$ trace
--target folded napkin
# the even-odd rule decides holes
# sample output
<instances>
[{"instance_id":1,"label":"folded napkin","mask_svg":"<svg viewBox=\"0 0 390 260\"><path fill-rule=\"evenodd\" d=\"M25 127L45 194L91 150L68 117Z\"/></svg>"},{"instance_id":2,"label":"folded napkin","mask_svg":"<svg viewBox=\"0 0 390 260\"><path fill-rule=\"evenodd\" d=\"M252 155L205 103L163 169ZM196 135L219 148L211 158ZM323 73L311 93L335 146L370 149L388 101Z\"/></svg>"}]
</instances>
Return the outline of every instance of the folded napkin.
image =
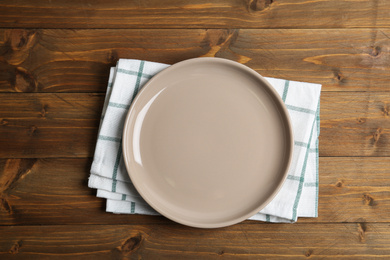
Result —
<instances>
[{"instance_id":1,"label":"folded napkin","mask_svg":"<svg viewBox=\"0 0 390 260\"><path fill-rule=\"evenodd\" d=\"M158 215L159 214L146 203L138 193L132 183L127 173L122 156L121 138L124 121L130 105L140 88L152 77L169 66L165 64L136 60L120 59L115 68L111 68L94 157L91 169L88 186L97 189L97 196L107 199L106 211L116 213ZM294 152L287 178L276 197L262 210L249 219L273 222L296 222L298 217L316 217L318 201L318 146L319 124L319 99L322 85L271 78L266 78L280 95L289 112L294 134Z\"/></svg>"}]
</instances>

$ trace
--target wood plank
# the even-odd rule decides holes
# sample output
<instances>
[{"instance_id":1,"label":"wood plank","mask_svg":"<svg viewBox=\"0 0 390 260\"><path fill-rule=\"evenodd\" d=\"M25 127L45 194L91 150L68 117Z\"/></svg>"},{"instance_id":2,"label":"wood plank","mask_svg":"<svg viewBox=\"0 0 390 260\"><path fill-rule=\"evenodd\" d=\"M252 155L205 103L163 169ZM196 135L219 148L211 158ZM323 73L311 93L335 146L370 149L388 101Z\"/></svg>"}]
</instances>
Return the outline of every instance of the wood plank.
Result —
<instances>
[{"instance_id":1,"label":"wood plank","mask_svg":"<svg viewBox=\"0 0 390 260\"><path fill-rule=\"evenodd\" d=\"M88 224L168 224L172 222L162 217L131 215L118 215L105 212L105 199L95 198L95 191L87 187L91 159L2 159L0 163L0 225L25 225ZM359 157L355 158L336 158L326 157L320 159L319 211L319 218L300 218L298 222L322 223L337 222L390 222L390 158ZM258 223L255 221L246 221L245 223Z\"/></svg>"},{"instance_id":2,"label":"wood plank","mask_svg":"<svg viewBox=\"0 0 390 260\"><path fill-rule=\"evenodd\" d=\"M39 259L51 257L58 259L67 259L76 257L80 259L141 259L198 259L226 257L230 259L244 258L249 259L257 259L261 258L272 259L320 259L324 258L351 259L390 258L390 244L389 224L339 223L337 224L277 224L242 224L220 229L197 229L176 225L98 225L76 226L36 226L14 227L0 227L1 236L0 241L0 255L8 259Z\"/></svg>"},{"instance_id":3,"label":"wood plank","mask_svg":"<svg viewBox=\"0 0 390 260\"><path fill-rule=\"evenodd\" d=\"M388 91L390 79L390 29L354 29L272 30L250 29L235 30L215 29L206 30L202 29L175 29L165 30L159 29L141 30L123 29L101 30L59 30L41 29L37 30L3 29L0 33L0 92L105 92L110 65L114 66L119 58L142 59L171 64L187 59L203 56L228 58L243 63L265 76L282 78L323 84L323 91Z\"/></svg>"},{"instance_id":4,"label":"wood plank","mask_svg":"<svg viewBox=\"0 0 390 260\"><path fill-rule=\"evenodd\" d=\"M13 159L11 160L0 160L0 225L4 224L21 225L28 222L32 224L69 224L71 223L96 224L108 222L113 224L118 223L170 223L164 218L160 217L142 216L138 215L130 216L110 214L105 212L105 200L96 197L96 191L87 187L91 159Z\"/></svg>"},{"instance_id":5,"label":"wood plank","mask_svg":"<svg viewBox=\"0 0 390 260\"><path fill-rule=\"evenodd\" d=\"M104 95L100 94L42 93L19 94L15 93L1 93L0 98L0 147L0 158L36 158L59 157L92 157L94 150ZM390 95L386 92L323 92L321 98L321 119L320 156L390 156L390 140L389 136L390 126L389 116L390 106Z\"/></svg>"},{"instance_id":6,"label":"wood plank","mask_svg":"<svg viewBox=\"0 0 390 260\"><path fill-rule=\"evenodd\" d=\"M390 109L390 96L386 93L355 92L349 93L344 92L338 94L322 93L321 100L321 116L320 151L320 156L390 156L390 151L389 135L390 125L389 115Z\"/></svg>"},{"instance_id":7,"label":"wood plank","mask_svg":"<svg viewBox=\"0 0 390 260\"><path fill-rule=\"evenodd\" d=\"M35 157L40 154L38 157L85 157L93 154L97 135L97 129L99 125L102 105L104 100L104 95L86 94L79 95L69 94L26 94L10 93L8 94L1 94L0 113L0 145L2 148L0 151L0 156L19 157Z\"/></svg>"},{"instance_id":8,"label":"wood plank","mask_svg":"<svg viewBox=\"0 0 390 260\"><path fill-rule=\"evenodd\" d=\"M326 1L266 0L246 0L242 1L226 0L196 1L196 3L175 0L165 1L152 0L146 1L127 1L113 0L109 2L103 1L90 1L86 2L75 0L62 1L58 0L47 1L21 0L23 1L2 0L0 6L0 27L39 28L339 28L372 27L390 27L389 19L390 5L387 0L375 0L365 1L353 0L345 1L330 0Z\"/></svg>"},{"instance_id":9,"label":"wood plank","mask_svg":"<svg viewBox=\"0 0 390 260\"><path fill-rule=\"evenodd\" d=\"M377 222L390 222L390 158L384 157L351 157L347 158L343 157L321 157L319 163L319 183L319 218L315 221L322 222L364 222L368 221ZM313 219L304 219L310 221Z\"/></svg>"}]
</instances>

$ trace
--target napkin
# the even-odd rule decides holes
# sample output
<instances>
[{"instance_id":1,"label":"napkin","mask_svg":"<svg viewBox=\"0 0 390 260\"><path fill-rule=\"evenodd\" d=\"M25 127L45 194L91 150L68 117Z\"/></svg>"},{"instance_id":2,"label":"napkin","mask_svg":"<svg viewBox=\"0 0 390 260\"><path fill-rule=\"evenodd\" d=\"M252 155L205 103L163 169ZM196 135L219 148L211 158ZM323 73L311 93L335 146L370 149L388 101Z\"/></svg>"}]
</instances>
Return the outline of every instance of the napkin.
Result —
<instances>
[{"instance_id":1,"label":"napkin","mask_svg":"<svg viewBox=\"0 0 390 260\"><path fill-rule=\"evenodd\" d=\"M158 213L145 202L136 190L129 177L123 160L121 142L123 125L129 108L135 96L145 83L156 74L170 65L140 60L120 59L116 67L111 68L96 146L88 186L97 190L97 197L107 199L106 211L111 213L158 215ZM279 192L269 204L258 213L249 219L271 222L295 222L300 217L317 217L318 207L318 156L319 112L321 85L266 77L269 82L275 89L281 97L287 108L290 116L294 135L294 152L287 178Z\"/></svg>"}]
</instances>

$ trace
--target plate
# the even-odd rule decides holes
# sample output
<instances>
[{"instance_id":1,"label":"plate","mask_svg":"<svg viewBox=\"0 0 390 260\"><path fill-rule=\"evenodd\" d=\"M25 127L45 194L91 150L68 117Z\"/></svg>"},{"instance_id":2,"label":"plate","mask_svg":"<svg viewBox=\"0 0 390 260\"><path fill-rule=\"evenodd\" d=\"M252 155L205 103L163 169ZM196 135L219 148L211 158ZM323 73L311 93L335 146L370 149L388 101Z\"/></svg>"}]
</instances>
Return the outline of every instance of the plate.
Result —
<instances>
[{"instance_id":1,"label":"plate","mask_svg":"<svg viewBox=\"0 0 390 260\"><path fill-rule=\"evenodd\" d=\"M269 203L281 187L287 175L287 171L292 157L293 143L292 130L287 110L279 96L268 82L255 71L237 62L219 58L196 58L177 63L159 73L146 83L134 100L125 120L122 143L125 164L134 186L146 202L157 211L168 218L179 223L193 227L212 228L227 226L243 221L258 212Z\"/></svg>"}]
</instances>

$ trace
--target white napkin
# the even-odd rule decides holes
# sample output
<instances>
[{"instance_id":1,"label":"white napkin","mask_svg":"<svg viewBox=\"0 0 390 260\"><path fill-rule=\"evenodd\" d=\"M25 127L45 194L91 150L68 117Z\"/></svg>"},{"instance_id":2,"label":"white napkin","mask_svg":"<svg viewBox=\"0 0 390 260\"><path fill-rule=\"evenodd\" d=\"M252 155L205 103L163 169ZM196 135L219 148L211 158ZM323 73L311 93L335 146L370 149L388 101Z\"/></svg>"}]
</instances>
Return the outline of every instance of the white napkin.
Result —
<instances>
[{"instance_id":1,"label":"white napkin","mask_svg":"<svg viewBox=\"0 0 390 260\"><path fill-rule=\"evenodd\" d=\"M106 211L116 213L159 215L140 196L134 187L128 175L123 161L121 143L123 124L130 105L138 91L151 77L169 66L165 64L136 60L120 59L115 68L111 68L109 80L95 152L91 169L88 186L97 189L97 196L107 199ZM285 182L276 197L262 210L249 219L273 222L296 222L298 217L317 217L318 206L318 146L319 124L319 99L322 85L271 78L266 78L280 95L285 103L290 115L294 134L294 149L292 162Z\"/></svg>"}]
</instances>

